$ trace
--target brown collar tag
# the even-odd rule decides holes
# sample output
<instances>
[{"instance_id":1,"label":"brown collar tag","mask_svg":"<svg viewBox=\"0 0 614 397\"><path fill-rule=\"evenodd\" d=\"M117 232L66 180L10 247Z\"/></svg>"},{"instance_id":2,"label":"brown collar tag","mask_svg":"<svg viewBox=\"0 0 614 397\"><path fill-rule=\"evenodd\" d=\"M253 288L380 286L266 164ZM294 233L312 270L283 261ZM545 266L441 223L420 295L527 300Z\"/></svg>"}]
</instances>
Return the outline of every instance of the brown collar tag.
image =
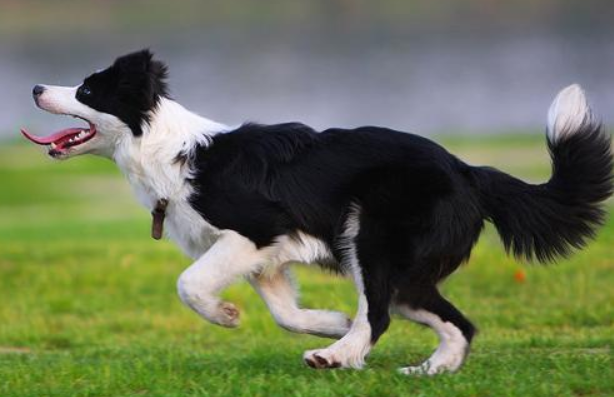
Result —
<instances>
[{"instance_id":1,"label":"brown collar tag","mask_svg":"<svg viewBox=\"0 0 614 397\"><path fill-rule=\"evenodd\" d=\"M168 204L168 199L159 199L156 203L155 207L151 213L152 215L152 224L151 235L153 239L157 240L161 239L163 232L163 225L165 216L166 208Z\"/></svg>"}]
</instances>

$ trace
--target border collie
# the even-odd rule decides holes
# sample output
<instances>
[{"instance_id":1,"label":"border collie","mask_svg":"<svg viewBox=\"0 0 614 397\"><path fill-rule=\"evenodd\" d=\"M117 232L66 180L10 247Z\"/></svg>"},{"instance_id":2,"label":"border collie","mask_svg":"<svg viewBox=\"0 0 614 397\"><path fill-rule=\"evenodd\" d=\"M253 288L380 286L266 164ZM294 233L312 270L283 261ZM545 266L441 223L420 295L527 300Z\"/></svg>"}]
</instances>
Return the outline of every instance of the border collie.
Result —
<instances>
[{"instance_id":1,"label":"border collie","mask_svg":"<svg viewBox=\"0 0 614 397\"><path fill-rule=\"evenodd\" d=\"M493 168L470 166L427 138L373 126L350 129L333 128L318 132L300 122L271 125L248 124L233 128L207 119L187 110L169 96L166 82L167 67L146 50L119 57L109 68L95 73L75 87L36 85L32 91L37 107L52 113L72 116L84 120L89 127L69 128L43 138L21 131L32 142L48 146L48 155L57 160L89 153L112 159L126 176L141 203L153 213L152 235L159 239L163 229L195 262L179 276L177 286L180 299L206 320L225 327L237 327L240 313L234 304L219 299L220 292L240 277L246 277L265 302L277 323L288 330L339 339L328 347L304 352L304 361L313 368L362 367L370 350L389 326L391 312L434 329L441 341L433 355L420 365L400 368L401 374L433 374L460 369L476 330L470 321L438 291L437 284L467 260L487 220L494 224L507 251L522 259L547 263L585 246L606 217L602 204L613 192L611 138L593 115L581 88L575 84L559 92L548 112L547 141L552 160L552 176L548 182L533 186ZM300 308L289 267L296 262L315 263L351 277L358 292L358 309L352 321L341 312Z\"/></svg>"}]
</instances>

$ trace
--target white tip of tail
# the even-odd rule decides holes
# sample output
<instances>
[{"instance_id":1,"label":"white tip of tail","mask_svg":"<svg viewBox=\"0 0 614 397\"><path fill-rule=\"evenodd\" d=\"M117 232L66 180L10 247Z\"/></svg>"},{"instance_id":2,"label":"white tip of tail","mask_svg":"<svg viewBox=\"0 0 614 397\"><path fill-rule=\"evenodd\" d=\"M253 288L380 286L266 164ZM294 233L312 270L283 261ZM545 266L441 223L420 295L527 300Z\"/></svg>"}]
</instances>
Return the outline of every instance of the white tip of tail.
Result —
<instances>
[{"instance_id":1,"label":"white tip of tail","mask_svg":"<svg viewBox=\"0 0 614 397\"><path fill-rule=\"evenodd\" d=\"M572 135L579 131L585 126L592 123L593 119L592 112L589 105L583 90L578 84L573 84L560 91L549 108L547 132L549 140L554 143L564 137Z\"/></svg>"}]
</instances>

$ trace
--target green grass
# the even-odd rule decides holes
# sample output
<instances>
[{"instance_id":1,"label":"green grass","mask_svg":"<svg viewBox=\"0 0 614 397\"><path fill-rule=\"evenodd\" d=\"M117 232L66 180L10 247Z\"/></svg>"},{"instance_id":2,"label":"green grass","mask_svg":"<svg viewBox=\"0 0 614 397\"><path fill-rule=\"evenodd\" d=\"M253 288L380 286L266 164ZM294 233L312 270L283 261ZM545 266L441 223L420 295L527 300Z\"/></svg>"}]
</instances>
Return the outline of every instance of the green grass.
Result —
<instances>
[{"instance_id":1,"label":"green grass","mask_svg":"<svg viewBox=\"0 0 614 397\"><path fill-rule=\"evenodd\" d=\"M614 376L611 348L614 337L614 224L611 220L588 249L551 267L523 266L506 257L492 229L486 230L470 261L445 283L442 290L482 329L461 372L428 378L398 376L394 369L402 364L417 363L429 355L437 344L430 330L396 319L371 354L365 370L316 371L306 367L301 360L303 350L325 346L331 341L309 336L291 334L277 328L264 305L244 282L230 288L224 295L242 309L242 325L233 331L207 324L181 304L175 293L175 279L190 262L170 242L149 239L149 215L134 202L126 183L111 163L97 158L81 158L61 163L51 162L32 146L9 145L0 148L0 396L226 396L557 396L614 396ZM509 137L497 138L481 137L468 140L442 139L450 149L470 162L491 164L530 180L543 180L550 170L543 139ZM355 308L355 294L348 281L308 267L298 271L304 306L339 309L351 313ZM522 268L527 274L525 283L515 282L514 273Z\"/></svg>"}]
</instances>

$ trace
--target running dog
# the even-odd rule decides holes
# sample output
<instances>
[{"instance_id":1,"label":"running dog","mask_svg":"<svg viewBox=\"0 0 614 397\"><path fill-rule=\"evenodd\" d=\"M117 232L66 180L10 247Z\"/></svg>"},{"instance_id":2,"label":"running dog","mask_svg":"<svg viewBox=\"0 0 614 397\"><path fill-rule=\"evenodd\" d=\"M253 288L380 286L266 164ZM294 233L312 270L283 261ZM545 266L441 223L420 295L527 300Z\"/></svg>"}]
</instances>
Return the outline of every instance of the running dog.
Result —
<instances>
[{"instance_id":1,"label":"running dog","mask_svg":"<svg viewBox=\"0 0 614 397\"><path fill-rule=\"evenodd\" d=\"M180 276L177 283L179 298L207 321L226 327L237 327L240 313L234 304L219 299L220 292L238 278L246 277L267 305L278 324L291 331L339 339L329 347L304 352L304 361L313 368L362 367L370 350L389 326L391 312L434 329L441 341L433 355L420 365L400 368L402 374L433 374L460 369L476 330L470 321L438 292L437 284L467 260L487 220L494 224L508 252L522 259L550 262L584 246L604 220L603 202L613 193L611 138L593 115L582 90L577 84L566 88L557 95L548 112L547 141L552 160L552 176L548 182L534 186L493 168L470 166L425 137L373 126L350 129L333 128L318 132L300 123L265 125L248 123L234 128L206 119L184 108L169 96L166 80L168 68L147 49L120 57L108 68L91 75L75 87L36 85L32 91L36 106L51 113L74 116L85 121L87 127L69 128L42 138L21 130L34 143L48 146L48 155L59 160L89 153L112 159L125 175L139 200L153 215L152 236L159 239L164 233L195 261ZM352 321L341 312L300 308L289 268L293 262L315 263L351 277L358 293L358 309Z\"/></svg>"}]
</instances>

